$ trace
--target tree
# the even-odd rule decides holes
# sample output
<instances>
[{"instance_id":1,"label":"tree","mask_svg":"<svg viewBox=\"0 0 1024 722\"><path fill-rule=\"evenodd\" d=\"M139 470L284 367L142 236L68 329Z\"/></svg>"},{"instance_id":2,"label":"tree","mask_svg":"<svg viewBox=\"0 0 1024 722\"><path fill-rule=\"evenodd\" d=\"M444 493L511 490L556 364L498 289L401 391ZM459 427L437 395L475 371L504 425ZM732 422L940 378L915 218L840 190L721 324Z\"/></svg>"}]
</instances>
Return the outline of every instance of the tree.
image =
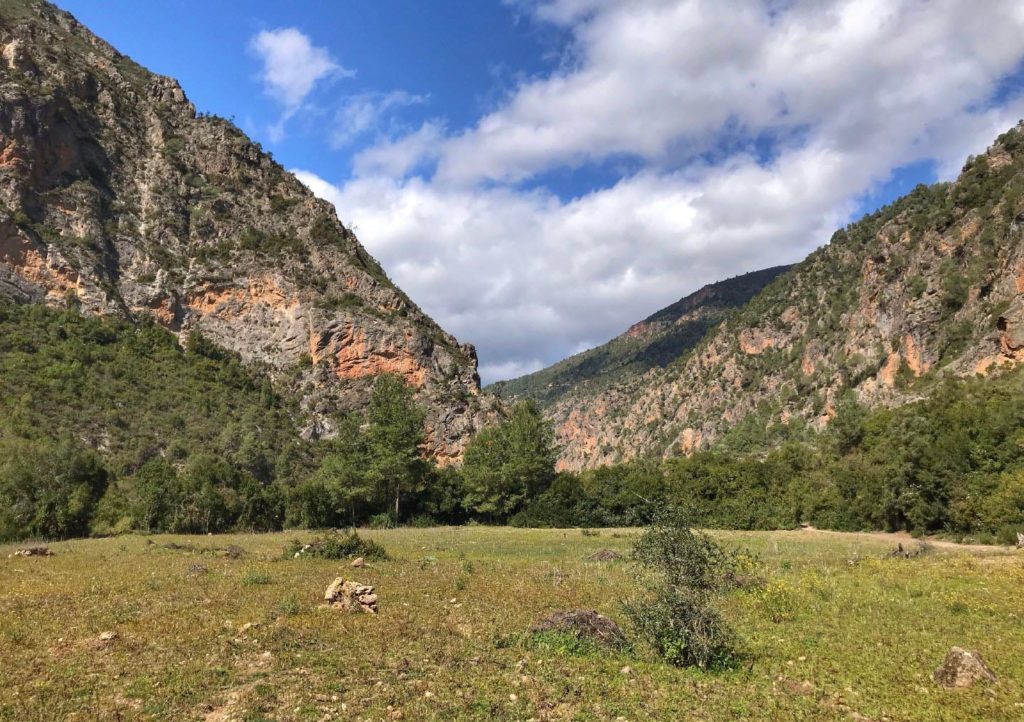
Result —
<instances>
[{"instance_id":1,"label":"tree","mask_svg":"<svg viewBox=\"0 0 1024 722\"><path fill-rule=\"evenodd\" d=\"M493 520L505 519L519 510L527 499L537 497L547 489L555 475L556 452L553 431L532 399L517 403L505 424L484 429L468 444L463 465L463 474L467 490L465 503L468 508Z\"/></svg>"},{"instance_id":2,"label":"tree","mask_svg":"<svg viewBox=\"0 0 1024 722\"><path fill-rule=\"evenodd\" d=\"M360 427L360 421L357 416L350 414L340 418L338 433L332 440L324 442L328 448L321 465L310 480L311 488L306 490L307 494L314 489L322 489L329 505L338 518L347 519L354 526L374 497L375 487L367 472L368 462L367 439ZM310 499L316 499L315 493ZM316 526L326 526L322 523Z\"/></svg>"},{"instance_id":3,"label":"tree","mask_svg":"<svg viewBox=\"0 0 1024 722\"><path fill-rule=\"evenodd\" d=\"M403 493L413 493L421 490L427 464L421 457L420 447L424 440L423 428L424 412L415 402L412 390L400 376L385 374L377 378L368 408L365 436L368 460L366 479L377 490L380 497L393 499L393 512L396 523L400 516Z\"/></svg>"},{"instance_id":4,"label":"tree","mask_svg":"<svg viewBox=\"0 0 1024 722\"><path fill-rule=\"evenodd\" d=\"M0 441L0 539L15 539L29 536L61 539L85 535L95 506L107 486L107 473L95 453L68 439L55 443L18 440Z\"/></svg>"}]
</instances>

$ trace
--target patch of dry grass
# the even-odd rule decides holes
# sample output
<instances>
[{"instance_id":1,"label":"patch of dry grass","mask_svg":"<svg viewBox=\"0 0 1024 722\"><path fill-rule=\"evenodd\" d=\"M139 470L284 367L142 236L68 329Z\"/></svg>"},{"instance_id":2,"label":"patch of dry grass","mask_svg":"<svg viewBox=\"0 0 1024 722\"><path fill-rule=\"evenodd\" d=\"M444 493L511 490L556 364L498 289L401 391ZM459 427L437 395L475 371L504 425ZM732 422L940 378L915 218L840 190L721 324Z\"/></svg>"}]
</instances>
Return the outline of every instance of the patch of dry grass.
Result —
<instances>
[{"instance_id":1,"label":"patch of dry grass","mask_svg":"<svg viewBox=\"0 0 1024 722\"><path fill-rule=\"evenodd\" d=\"M758 551L769 568L770 584L730 595L725 612L745 641L743 662L730 672L704 673L665 666L644 650L569 654L551 646L527 644L524 634L538 617L553 610L587 606L623 622L619 603L637 588L636 571L629 561L593 562L583 558L602 547L627 552L632 531L603 530L595 537L578 531L470 527L359 532L383 544L394 559L354 570L344 561L281 558L286 542L305 533L155 538L155 546L136 536L53 544L51 558L7 559L12 546L0 549L0 720L82 720L443 720L851 719L936 720L1019 720L1024 717L1024 634L1019 590L1024 588L1024 554L988 555L943 550L915 559L879 559L893 545L838 534L820 538L796 533L722 533L720 538ZM929 676L953 644L979 650L999 677L999 684L967 690L941 691ZM380 615L348 615L319 608L325 587L339 574L376 586L380 598ZM203 548L237 545L247 551L241 559L162 548L167 541ZM105 630L118 634L111 642L98 639Z\"/></svg>"}]
</instances>

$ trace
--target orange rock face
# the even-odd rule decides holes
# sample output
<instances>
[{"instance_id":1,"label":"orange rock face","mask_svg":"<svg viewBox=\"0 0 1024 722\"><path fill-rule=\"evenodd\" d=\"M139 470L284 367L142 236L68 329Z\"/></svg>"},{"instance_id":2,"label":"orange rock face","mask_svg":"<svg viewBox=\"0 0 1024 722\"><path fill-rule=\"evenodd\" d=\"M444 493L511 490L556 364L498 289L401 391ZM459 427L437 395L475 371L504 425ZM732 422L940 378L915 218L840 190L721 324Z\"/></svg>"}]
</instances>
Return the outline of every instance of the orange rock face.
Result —
<instances>
[{"instance_id":1,"label":"orange rock face","mask_svg":"<svg viewBox=\"0 0 1024 722\"><path fill-rule=\"evenodd\" d=\"M188 293L183 304L203 316L216 314L225 317L236 317L245 314L255 306L262 305L279 312L294 312L299 306L298 297L286 295L275 280L269 276L251 280L246 288L233 286L226 288L219 288L213 285Z\"/></svg>"},{"instance_id":2,"label":"orange rock face","mask_svg":"<svg viewBox=\"0 0 1024 722\"><path fill-rule=\"evenodd\" d=\"M0 262L8 266L12 272L44 290L48 298L52 300L63 299L69 290L78 292L82 286L79 275L75 270L60 263L55 259L43 254L33 243L16 229L8 225L6 232L0 231Z\"/></svg>"}]
</instances>

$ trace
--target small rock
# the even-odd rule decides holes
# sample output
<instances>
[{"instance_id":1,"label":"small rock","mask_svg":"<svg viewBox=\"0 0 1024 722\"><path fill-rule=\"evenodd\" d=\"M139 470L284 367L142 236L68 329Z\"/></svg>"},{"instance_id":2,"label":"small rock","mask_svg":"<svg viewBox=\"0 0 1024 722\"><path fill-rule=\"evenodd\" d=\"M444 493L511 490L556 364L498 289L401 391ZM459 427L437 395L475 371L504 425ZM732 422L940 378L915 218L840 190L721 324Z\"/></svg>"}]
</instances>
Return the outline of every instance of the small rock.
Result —
<instances>
[{"instance_id":1,"label":"small rock","mask_svg":"<svg viewBox=\"0 0 1024 722\"><path fill-rule=\"evenodd\" d=\"M373 587L339 577L325 590L325 600L330 607L352 611L361 611L375 615L378 611L378 598Z\"/></svg>"},{"instance_id":2,"label":"small rock","mask_svg":"<svg viewBox=\"0 0 1024 722\"><path fill-rule=\"evenodd\" d=\"M99 635L98 639L102 642L110 642L116 640L118 636L115 632L109 631L105 631Z\"/></svg>"},{"instance_id":3,"label":"small rock","mask_svg":"<svg viewBox=\"0 0 1024 722\"><path fill-rule=\"evenodd\" d=\"M602 549L584 558L588 561L611 561L620 559L623 557L620 553L610 549Z\"/></svg>"},{"instance_id":4,"label":"small rock","mask_svg":"<svg viewBox=\"0 0 1024 722\"><path fill-rule=\"evenodd\" d=\"M14 557L25 557L42 556L46 557L53 556L53 552L46 546L36 546L34 547L29 547L16 550L11 556Z\"/></svg>"},{"instance_id":5,"label":"small rock","mask_svg":"<svg viewBox=\"0 0 1024 722\"><path fill-rule=\"evenodd\" d=\"M980 681L996 682L996 676L984 661L978 652L965 650L959 647L953 647L947 655L943 662L933 673L933 680L940 685L949 688L958 688L969 687Z\"/></svg>"},{"instance_id":6,"label":"small rock","mask_svg":"<svg viewBox=\"0 0 1024 722\"><path fill-rule=\"evenodd\" d=\"M627 665L628 666L625 666L620 669L620 673L624 675L630 675L632 671L631 667Z\"/></svg>"},{"instance_id":7,"label":"small rock","mask_svg":"<svg viewBox=\"0 0 1024 722\"><path fill-rule=\"evenodd\" d=\"M364 566L365 562L363 557L358 557L351 562L351 566L355 568L360 568Z\"/></svg>"}]
</instances>

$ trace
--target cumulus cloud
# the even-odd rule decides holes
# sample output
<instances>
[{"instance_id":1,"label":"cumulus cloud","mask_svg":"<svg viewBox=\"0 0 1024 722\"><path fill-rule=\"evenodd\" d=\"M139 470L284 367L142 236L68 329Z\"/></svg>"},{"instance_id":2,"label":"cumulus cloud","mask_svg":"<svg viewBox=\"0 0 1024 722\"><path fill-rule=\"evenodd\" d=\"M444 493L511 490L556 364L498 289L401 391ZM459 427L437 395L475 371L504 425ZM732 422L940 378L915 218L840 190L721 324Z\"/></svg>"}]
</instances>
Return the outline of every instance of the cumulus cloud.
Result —
<instances>
[{"instance_id":1,"label":"cumulus cloud","mask_svg":"<svg viewBox=\"0 0 1024 722\"><path fill-rule=\"evenodd\" d=\"M272 139L280 139L284 132L284 125L302 106L318 82L331 76L352 77L354 72L341 66L325 48L315 46L306 35L295 27L260 31L250 41L250 51L260 58L263 67L260 76L265 92L283 107L282 117L271 129Z\"/></svg>"},{"instance_id":2,"label":"cumulus cloud","mask_svg":"<svg viewBox=\"0 0 1024 722\"><path fill-rule=\"evenodd\" d=\"M307 172L300 175L315 192L332 201L397 282L447 329L479 346L485 382L552 362L577 349L602 342L653 311L706 283L750 270L798 260L851 218L860 196L888 178L895 168L923 160L934 161L941 177L953 176L968 153L975 153L1024 114L1021 96L997 97L999 83L1018 69L1024 56L1024 7L1014 0L830 0L740 0L729 4L702 0L555 0L519 3L540 22L558 23L571 31L572 43L559 69L521 83L505 101L469 128L450 132L440 120L371 147L356 156L354 177L335 186ZM546 172L600 163L625 156L638 170L574 199L562 199L533 182Z\"/></svg>"}]
</instances>

